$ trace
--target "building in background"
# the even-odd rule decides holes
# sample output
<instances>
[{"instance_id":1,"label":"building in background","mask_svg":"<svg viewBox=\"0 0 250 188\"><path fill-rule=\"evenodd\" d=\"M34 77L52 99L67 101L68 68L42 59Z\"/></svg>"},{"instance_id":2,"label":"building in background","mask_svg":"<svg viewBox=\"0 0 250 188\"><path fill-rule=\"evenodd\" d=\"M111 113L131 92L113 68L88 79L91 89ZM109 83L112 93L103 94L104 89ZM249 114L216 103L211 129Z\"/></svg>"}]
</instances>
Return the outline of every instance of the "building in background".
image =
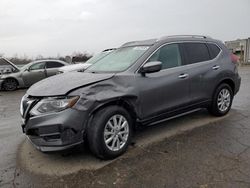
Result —
<instances>
[{"instance_id":1,"label":"building in background","mask_svg":"<svg viewBox=\"0 0 250 188\"><path fill-rule=\"evenodd\" d=\"M236 55L240 58L240 62L243 63L249 63L250 65L250 38L246 39L239 39L232 41L226 41L225 43L228 49L229 49Z\"/></svg>"}]
</instances>

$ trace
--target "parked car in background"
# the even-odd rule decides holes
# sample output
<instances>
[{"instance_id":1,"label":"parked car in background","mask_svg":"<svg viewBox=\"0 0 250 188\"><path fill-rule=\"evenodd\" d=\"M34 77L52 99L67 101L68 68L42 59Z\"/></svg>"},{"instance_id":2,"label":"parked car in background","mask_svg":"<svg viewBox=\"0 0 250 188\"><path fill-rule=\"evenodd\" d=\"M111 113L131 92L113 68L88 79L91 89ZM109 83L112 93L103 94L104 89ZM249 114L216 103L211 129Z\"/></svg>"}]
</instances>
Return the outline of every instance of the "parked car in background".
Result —
<instances>
[{"instance_id":1,"label":"parked car in background","mask_svg":"<svg viewBox=\"0 0 250 188\"><path fill-rule=\"evenodd\" d=\"M9 74L15 72L17 72L19 69L16 65L9 60L5 58L1 57L0 58L0 76L4 74Z\"/></svg>"},{"instance_id":2,"label":"parked car in background","mask_svg":"<svg viewBox=\"0 0 250 188\"><path fill-rule=\"evenodd\" d=\"M99 60L106 56L110 53L116 49L113 48L111 49L107 49L96 55L92 57L87 61L83 63L74 64L65 66L61 68L59 68L57 74L59 74L69 72L75 71L82 72L88 68L90 66Z\"/></svg>"},{"instance_id":3,"label":"parked car in background","mask_svg":"<svg viewBox=\"0 0 250 188\"><path fill-rule=\"evenodd\" d=\"M109 55L96 62L84 72L77 72L58 75L41 81L30 88L22 99L20 108L23 120L22 128L33 144L42 151L55 151L67 149L86 141L94 154L99 158L110 159L118 156L125 152L131 140L132 133L136 125L153 125L160 122L196 111L202 108L207 108L212 115L223 116L229 112L234 97L239 90L241 81L235 60L224 44L217 40L203 36L168 36L162 38L142 41L138 41L126 43Z\"/></svg>"},{"instance_id":4,"label":"parked car in background","mask_svg":"<svg viewBox=\"0 0 250 188\"><path fill-rule=\"evenodd\" d=\"M12 63L10 61L9 63L12 67L13 65L13 72L11 73L2 74L0 78L0 88L1 88L8 91L12 91L17 89L18 88L30 87L33 84L45 78L52 76L56 74L59 68L69 64L65 62L58 60L48 59L50 60L38 60L25 65L23 67L19 68Z\"/></svg>"}]
</instances>

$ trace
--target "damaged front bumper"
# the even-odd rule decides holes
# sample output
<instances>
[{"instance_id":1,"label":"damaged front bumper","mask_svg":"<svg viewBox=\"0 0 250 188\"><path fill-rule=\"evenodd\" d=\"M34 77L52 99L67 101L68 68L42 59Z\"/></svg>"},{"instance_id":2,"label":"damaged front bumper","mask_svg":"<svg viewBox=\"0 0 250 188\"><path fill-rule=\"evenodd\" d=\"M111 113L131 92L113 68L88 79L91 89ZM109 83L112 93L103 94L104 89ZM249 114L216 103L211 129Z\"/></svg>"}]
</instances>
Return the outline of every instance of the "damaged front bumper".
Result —
<instances>
[{"instance_id":1,"label":"damaged front bumper","mask_svg":"<svg viewBox=\"0 0 250 188\"><path fill-rule=\"evenodd\" d=\"M45 152L66 150L79 144L83 143L84 132L87 116L84 112L70 108L60 112L37 116L29 117L29 119L24 121L22 125L23 132L27 135L29 139L35 147L41 151Z\"/></svg>"}]
</instances>

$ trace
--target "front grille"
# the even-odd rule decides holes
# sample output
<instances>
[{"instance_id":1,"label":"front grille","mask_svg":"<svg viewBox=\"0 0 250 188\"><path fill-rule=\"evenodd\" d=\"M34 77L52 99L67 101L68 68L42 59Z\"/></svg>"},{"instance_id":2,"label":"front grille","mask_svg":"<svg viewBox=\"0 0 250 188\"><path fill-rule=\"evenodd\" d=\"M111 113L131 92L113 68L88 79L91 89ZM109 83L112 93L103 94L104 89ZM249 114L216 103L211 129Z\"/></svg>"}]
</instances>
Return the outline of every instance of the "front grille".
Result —
<instances>
[{"instance_id":1,"label":"front grille","mask_svg":"<svg viewBox=\"0 0 250 188\"><path fill-rule=\"evenodd\" d=\"M34 129L31 129L27 130L26 134L30 136L39 136L39 132L38 128Z\"/></svg>"}]
</instances>

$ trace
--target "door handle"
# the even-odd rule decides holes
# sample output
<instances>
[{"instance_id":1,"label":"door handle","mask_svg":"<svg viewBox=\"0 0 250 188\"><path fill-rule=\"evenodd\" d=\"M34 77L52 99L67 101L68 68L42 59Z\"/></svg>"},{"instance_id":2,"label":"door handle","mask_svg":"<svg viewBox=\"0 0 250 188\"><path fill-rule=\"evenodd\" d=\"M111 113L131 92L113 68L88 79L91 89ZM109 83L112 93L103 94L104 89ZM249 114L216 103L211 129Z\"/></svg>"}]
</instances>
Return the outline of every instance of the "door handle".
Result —
<instances>
[{"instance_id":1,"label":"door handle","mask_svg":"<svg viewBox=\"0 0 250 188\"><path fill-rule=\"evenodd\" d=\"M180 74L179 77L180 79L184 79L188 77L188 74L184 73L182 74Z\"/></svg>"},{"instance_id":2,"label":"door handle","mask_svg":"<svg viewBox=\"0 0 250 188\"><path fill-rule=\"evenodd\" d=\"M211 68L214 70L218 70L220 67L221 66L215 65Z\"/></svg>"}]
</instances>

